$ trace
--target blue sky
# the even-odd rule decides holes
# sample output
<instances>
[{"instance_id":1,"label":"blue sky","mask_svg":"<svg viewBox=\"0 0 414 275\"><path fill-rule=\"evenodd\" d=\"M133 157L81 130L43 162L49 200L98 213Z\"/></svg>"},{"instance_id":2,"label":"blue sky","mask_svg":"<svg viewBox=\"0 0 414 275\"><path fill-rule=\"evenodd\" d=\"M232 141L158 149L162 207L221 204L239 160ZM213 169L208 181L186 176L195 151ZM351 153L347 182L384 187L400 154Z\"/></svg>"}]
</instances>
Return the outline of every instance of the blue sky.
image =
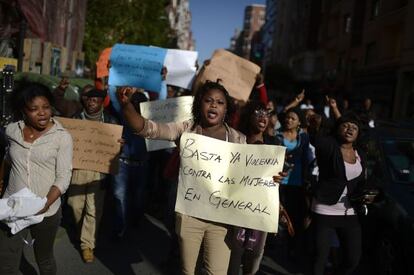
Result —
<instances>
[{"instance_id":1,"label":"blue sky","mask_svg":"<svg viewBox=\"0 0 414 275\"><path fill-rule=\"evenodd\" d=\"M245 7L250 4L265 4L266 0L190 0L190 8L192 16L192 28L193 34L196 44L196 49L199 53L199 59L200 63L209 58L215 49L220 48L228 48L230 45L230 39L233 35L236 28L240 30L242 26Z\"/></svg>"}]
</instances>

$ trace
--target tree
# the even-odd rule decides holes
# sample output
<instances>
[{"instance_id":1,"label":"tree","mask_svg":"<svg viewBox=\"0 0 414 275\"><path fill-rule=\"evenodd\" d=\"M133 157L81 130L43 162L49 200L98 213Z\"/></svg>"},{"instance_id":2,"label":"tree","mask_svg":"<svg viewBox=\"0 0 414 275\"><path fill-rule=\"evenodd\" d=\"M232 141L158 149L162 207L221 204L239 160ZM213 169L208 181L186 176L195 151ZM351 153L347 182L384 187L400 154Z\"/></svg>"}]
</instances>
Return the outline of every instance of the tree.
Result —
<instances>
[{"instance_id":1,"label":"tree","mask_svg":"<svg viewBox=\"0 0 414 275\"><path fill-rule=\"evenodd\" d=\"M167 4L165 0L88 0L85 30L84 46L85 56L85 64L92 69L100 53L105 48L110 47L117 43L121 43L149 45L164 47L174 47L170 35L171 31L169 25L166 14L165 6Z\"/></svg>"}]
</instances>

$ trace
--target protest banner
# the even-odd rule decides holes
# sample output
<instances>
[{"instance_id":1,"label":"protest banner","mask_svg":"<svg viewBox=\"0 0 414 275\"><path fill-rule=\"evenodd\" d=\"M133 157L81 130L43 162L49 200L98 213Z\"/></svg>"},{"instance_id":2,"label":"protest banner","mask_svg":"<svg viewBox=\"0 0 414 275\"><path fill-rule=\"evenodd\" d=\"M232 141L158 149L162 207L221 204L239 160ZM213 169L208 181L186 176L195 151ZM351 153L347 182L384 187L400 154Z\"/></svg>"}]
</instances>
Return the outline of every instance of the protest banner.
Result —
<instances>
[{"instance_id":1,"label":"protest banner","mask_svg":"<svg viewBox=\"0 0 414 275\"><path fill-rule=\"evenodd\" d=\"M166 50L158 47L149 47L136 45L116 44L112 49L110 57L111 66L109 76L109 85L116 86L129 86L141 88L158 93L161 89L161 85L162 79L161 72L164 62L166 54Z\"/></svg>"},{"instance_id":2,"label":"protest banner","mask_svg":"<svg viewBox=\"0 0 414 275\"><path fill-rule=\"evenodd\" d=\"M96 63L96 77L99 78L105 77L109 75L109 71L108 67L109 59L111 54L112 48L105 48L101 53L97 62Z\"/></svg>"},{"instance_id":3,"label":"protest banner","mask_svg":"<svg viewBox=\"0 0 414 275\"><path fill-rule=\"evenodd\" d=\"M167 49L167 53L165 58L164 65L168 71L166 79L167 84L176 86L181 87L187 89L191 89L192 82L196 73L197 69L195 65L198 55L198 53L194 51L190 51L171 49Z\"/></svg>"},{"instance_id":4,"label":"protest banner","mask_svg":"<svg viewBox=\"0 0 414 275\"><path fill-rule=\"evenodd\" d=\"M180 160L179 183L175 210L180 213L207 220L270 232L277 232L279 211L279 185L273 182L273 176L282 171L285 153L285 147L268 145L234 144L192 133L185 133L181 136L180 145Z\"/></svg>"},{"instance_id":5,"label":"protest banner","mask_svg":"<svg viewBox=\"0 0 414 275\"><path fill-rule=\"evenodd\" d=\"M183 97L171 98L164 100L145 102L140 103L140 108L142 116L157 122L167 123L170 122L178 122L187 120L192 118L192 112L191 112L193 101L193 96L181 96ZM167 141L163 140L152 140L146 139L147 151L154 151L162 149L171 148L176 146L174 142Z\"/></svg>"},{"instance_id":6,"label":"protest banner","mask_svg":"<svg viewBox=\"0 0 414 275\"><path fill-rule=\"evenodd\" d=\"M209 64L203 67L196 80L195 90L203 83L207 80L215 82L219 79L221 80L221 84L225 87L233 98L244 101L247 101L256 80L256 76L261 71L259 66L247 60L225 50L219 49L214 52Z\"/></svg>"},{"instance_id":7,"label":"protest banner","mask_svg":"<svg viewBox=\"0 0 414 275\"><path fill-rule=\"evenodd\" d=\"M57 119L71 135L73 140L73 168L76 169L90 170L108 174L116 174L118 169L118 158L121 146L119 140L122 136L122 126L112 124L76 119L72 119L57 117Z\"/></svg>"}]
</instances>

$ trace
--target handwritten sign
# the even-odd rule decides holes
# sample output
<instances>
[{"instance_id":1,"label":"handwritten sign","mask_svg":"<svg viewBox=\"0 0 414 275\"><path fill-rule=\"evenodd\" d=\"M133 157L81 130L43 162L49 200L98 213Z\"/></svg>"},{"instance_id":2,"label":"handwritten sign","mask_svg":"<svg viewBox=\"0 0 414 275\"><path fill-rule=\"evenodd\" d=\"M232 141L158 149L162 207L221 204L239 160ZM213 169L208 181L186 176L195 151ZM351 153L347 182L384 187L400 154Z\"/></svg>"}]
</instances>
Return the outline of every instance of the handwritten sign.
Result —
<instances>
[{"instance_id":1,"label":"handwritten sign","mask_svg":"<svg viewBox=\"0 0 414 275\"><path fill-rule=\"evenodd\" d=\"M142 88L150 91L157 92L161 91L161 80L162 82L161 72L165 58L166 50L158 47L149 47L136 45L116 44L112 49L110 58L111 66L109 76L109 85L116 86L129 86Z\"/></svg>"},{"instance_id":2,"label":"handwritten sign","mask_svg":"<svg viewBox=\"0 0 414 275\"><path fill-rule=\"evenodd\" d=\"M228 91L231 96L240 100L247 101L256 80L256 76L260 71L260 67L253 63L247 60L233 54L225 50L219 50L215 51L210 61L210 64L204 67L197 78L196 83L196 87L198 87L207 80L213 81L217 81L217 79L221 79L221 83Z\"/></svg>"},{"instance_id":3,"label":"handwritten sign","mask_svg":"<svg viewBox=\"0 0 414 275\"><path fill-rule=\"evenodd\" d=\"M72 119L57 117L58 121L68 130L72 137L73 141L73 168L77 169L90 170L108 174L117 174L118 156L120 152L120 143L117 141L121 138L123 127L118 125L104 123L77 119Z\"/></svg>"},{"instance_id":4,"label":"handwritten sign","mask_svg":"<svg viewBox=\"0 0 414 275\"><path fill-rule=\"evenodd\" d=\"M284 161L285 147L279 146L238 144L230 143L191 133L183 133L180 142L180 162L179 183L175 210L180 213L212 221L270 232L277 232L279 207L279 194L278 185L273 182L273 176L278 174L282 169Z\"/></svg>"},{"instance_id":5,"label":"handwritten sign","mask_svg":"<svg viewBox=\"0 0 414 275\"><path fill-rule=\"evenodd\" d=\"M184 97L171 98L164 100L145 102L140 103L140 107L141 113L144 117L152 120L158 122L162 122L164 123L176 121L176 122L183 121L193 118L191 112L193 101L193 96L182 96ZM162 149L171 148L176 146L174 142L167 141L161 140L152 140L146 139L147 151L154 151Z\"/></svg>"},{"instance_id":6,"label":"handwritten sign","mask_svg":"<svg viewBox=\"0 0 414 275\"><path fill-rule=\"evenodd\" d=\"M168 49L165 59L164 64L168 71L166 79L167 84L176 86L181 87L187 89L191 89L192 82L196 73L197 69L195 65L198 55L198 53L194 51L189 51L173 49Z\"/></svg>"},{"instance_id":7,"label":"handwritten sign","mask_svg":"<svg viewBox=\"0 0 414 275\"><path fill-rule=\"evenodd\" d=\"M96 74L97 78L100 78L105 77L109 75L108 65L110 56L111 54L112 48L105 48L100 55L98 60L96 63Z\"/></svg>"}]
</instances>

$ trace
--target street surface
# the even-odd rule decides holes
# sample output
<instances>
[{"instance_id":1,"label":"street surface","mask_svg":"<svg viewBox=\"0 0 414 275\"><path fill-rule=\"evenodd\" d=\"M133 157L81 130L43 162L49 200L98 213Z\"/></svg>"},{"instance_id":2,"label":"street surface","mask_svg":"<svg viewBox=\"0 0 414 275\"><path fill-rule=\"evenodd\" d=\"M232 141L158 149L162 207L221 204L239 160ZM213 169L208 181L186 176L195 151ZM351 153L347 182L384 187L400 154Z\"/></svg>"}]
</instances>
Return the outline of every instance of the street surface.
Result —
<instances>
[{"instance_id":1,"label":"street surface","mask_svg":"<svg viewBox=\"0 0 414 275\"><path fill-rule=\"evenodd\" d=\"M154 275L159 274L172 275L179 274L178 269L179 264L178 251L171 251L171 236L160 220L147 213L143 222L137 227L130 226L123 240L112 240L111 235L111 222L112 214L108 202L102 222L101 230L98 240L98 246L94 253L96 257L94 263L86 264L82 261L80 253L76 246L76 241L72 239L74 235L72 224L65 217L58 232L55 243L55 253L58 269L58 275L88 274L111 275ZM303 266L300 262L289 261L283 241L271 237L267 244L259 275L299 275L303 274ZM25 247L24 255L21 265L22 275L33 275L38 274L34 258L33 251L30 247ZM363 271L357 274L368 274Z\"/></svg>"}]
</instances>

